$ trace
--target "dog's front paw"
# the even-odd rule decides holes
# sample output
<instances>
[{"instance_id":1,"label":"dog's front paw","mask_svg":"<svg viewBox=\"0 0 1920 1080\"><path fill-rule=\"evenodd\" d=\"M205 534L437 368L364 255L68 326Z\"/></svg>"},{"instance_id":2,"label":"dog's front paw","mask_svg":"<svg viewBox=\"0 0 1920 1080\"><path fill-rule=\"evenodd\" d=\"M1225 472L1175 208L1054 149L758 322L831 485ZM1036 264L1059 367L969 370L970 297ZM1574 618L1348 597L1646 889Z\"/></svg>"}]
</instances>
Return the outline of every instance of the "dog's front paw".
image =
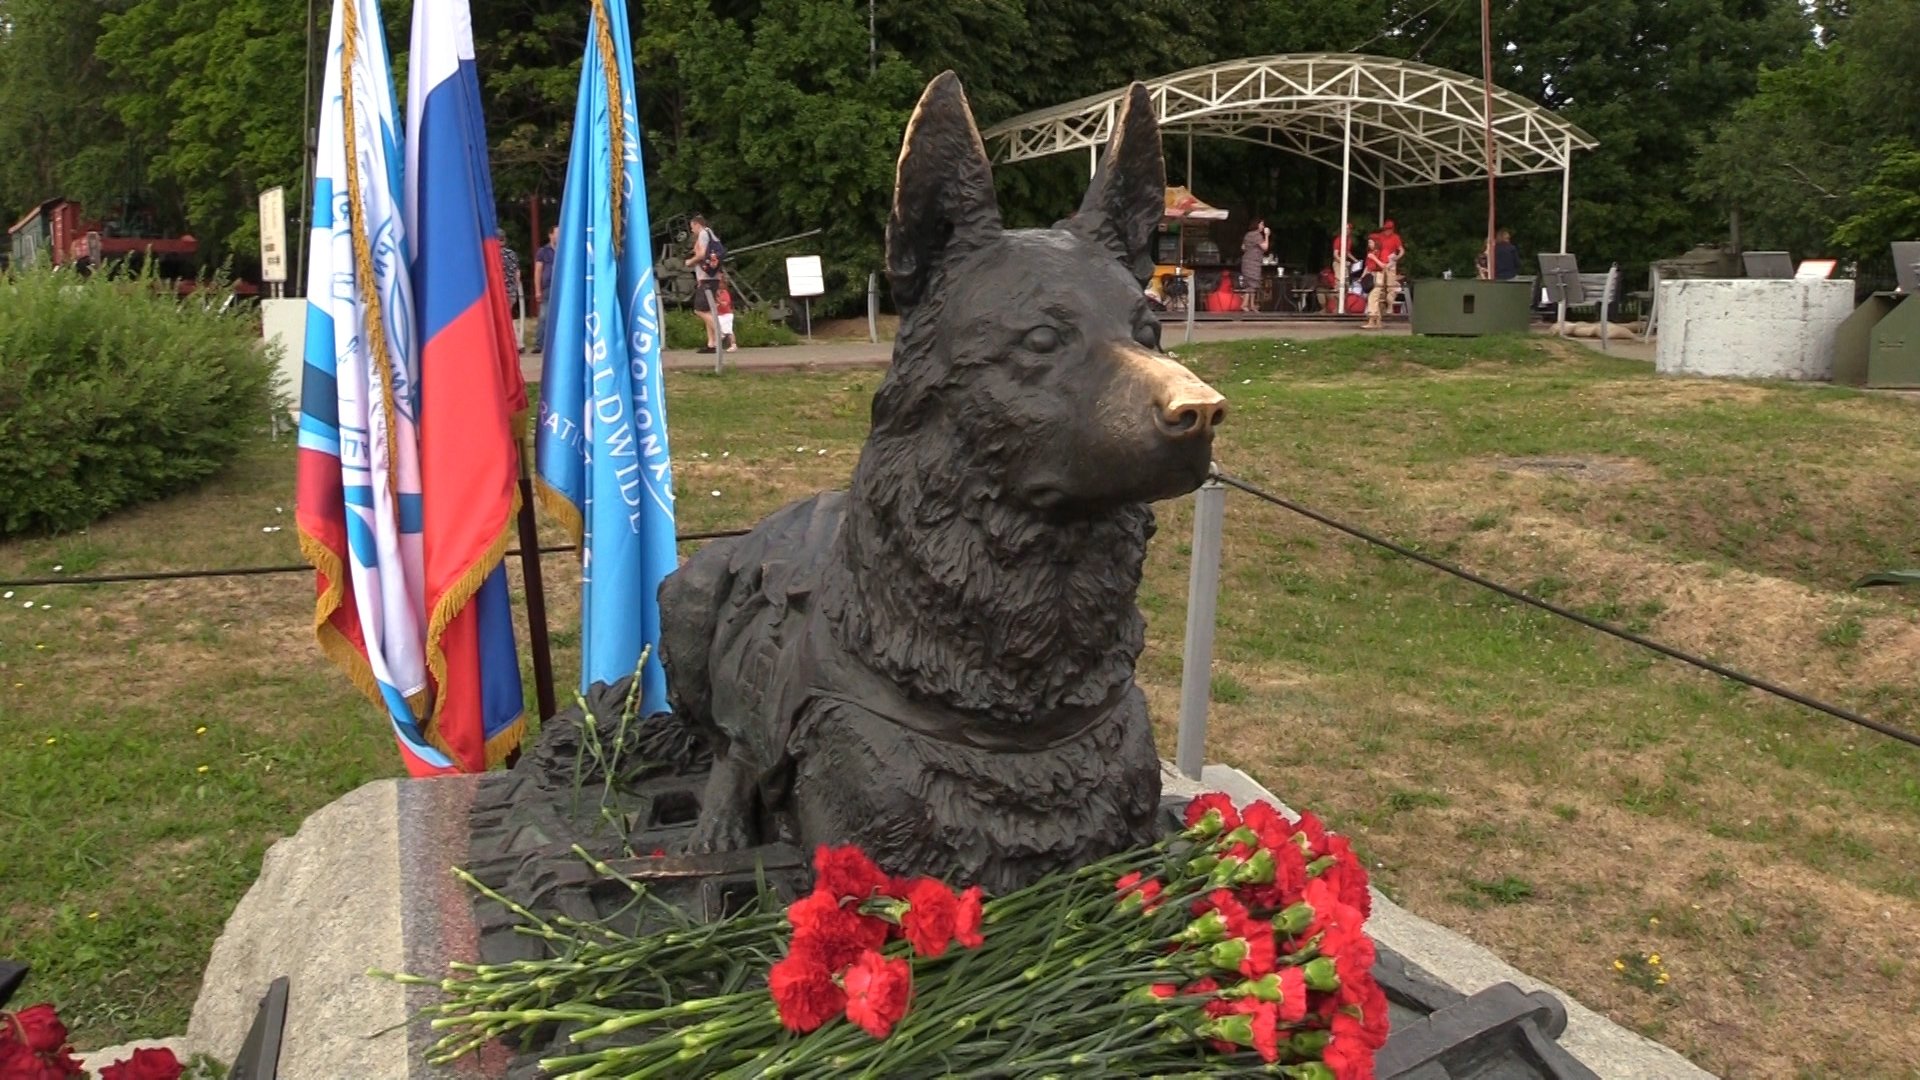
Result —
<instances>
[{"instance_id":1,"label":"dog's front paw","mask_svg":"<svg viewBox=\"0 0 1920 1080\"><path fill-rule=\"evenodd\" d=\"M704 812L686 842L686 854L710 854L737 851L753 845L745 814L717 809Z\"/></svg>"}]
</instances>

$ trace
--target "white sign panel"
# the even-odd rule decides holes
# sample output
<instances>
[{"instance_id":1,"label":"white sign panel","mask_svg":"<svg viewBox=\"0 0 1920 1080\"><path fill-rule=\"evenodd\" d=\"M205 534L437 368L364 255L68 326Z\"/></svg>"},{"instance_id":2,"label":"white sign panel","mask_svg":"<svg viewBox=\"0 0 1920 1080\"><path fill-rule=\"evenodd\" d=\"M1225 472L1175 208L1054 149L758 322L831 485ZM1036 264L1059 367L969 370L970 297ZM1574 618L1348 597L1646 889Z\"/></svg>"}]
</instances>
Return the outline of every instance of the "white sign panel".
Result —
<instances>
[{"instance_id":1,"label":"white sign panel","mask_svg":"<svg viewBox=\"0 0 1920 1080\"><path fill-rule=\"evenodd\" d=\"M259 200L262 282L284 283L287 279L286 222L283 187L275 187L261 193Z\"/></svg>"},{"instance_id":2,"label":"white sign panel","mask_svg":"<svg viewBox=\"0 0 1920 1080\"><path fill-rule=\"evenodd\" d=\"M1795 277L1800 280L1826 280L1831 278L1837 267L1837 260L1827 259L1809 259L1801 262L1798 267Z\"/></svg>"},{"instance_id":3,"label":"white sign panel","mask_svg":"<svg viewBox=\"0 0 1920 1080\"><path fill-rule=\"evenodd\" d=\"M824 294L824 280L822 264L819 256L790 257L785 260L790 296L796 298L809 298Z\"/></svg>"}]
</instances>

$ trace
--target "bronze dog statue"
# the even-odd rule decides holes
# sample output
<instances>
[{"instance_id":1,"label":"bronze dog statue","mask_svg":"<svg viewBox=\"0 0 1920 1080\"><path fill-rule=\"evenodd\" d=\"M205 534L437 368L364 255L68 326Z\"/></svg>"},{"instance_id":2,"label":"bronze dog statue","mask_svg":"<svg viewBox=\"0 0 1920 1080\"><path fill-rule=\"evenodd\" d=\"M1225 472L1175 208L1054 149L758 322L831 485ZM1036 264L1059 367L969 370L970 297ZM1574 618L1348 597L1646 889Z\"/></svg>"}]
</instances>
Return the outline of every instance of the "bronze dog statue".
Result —
<instances>
[{"instance_id":1,"label":"bronze dog statue","mask_svg":"<svg viewBox=\"0 0 1920 1080\"><path fill-rule=\"evenodd\" d=\"M661 585L662 655L676 712L710 741L715 762L689 849L723 852L766 841L859 844L893 873L926 873L1002 891L1151 838L1161 779L1144 698L1133 679L1145 628L1135 600L1154 519L1148 503L1190 492L1206 479L1223 397L1159 349L1159 326L1142 291L1165 191L1158 127L1144 86L1134 84L1080 211L1053 229L1003 229L986 154L959 80L949 71L927 86L904 136L885 248L891 289L903 318L850 491L825 493L779 510L746 536L709 544Z\"/></svg>"}]
</instances>

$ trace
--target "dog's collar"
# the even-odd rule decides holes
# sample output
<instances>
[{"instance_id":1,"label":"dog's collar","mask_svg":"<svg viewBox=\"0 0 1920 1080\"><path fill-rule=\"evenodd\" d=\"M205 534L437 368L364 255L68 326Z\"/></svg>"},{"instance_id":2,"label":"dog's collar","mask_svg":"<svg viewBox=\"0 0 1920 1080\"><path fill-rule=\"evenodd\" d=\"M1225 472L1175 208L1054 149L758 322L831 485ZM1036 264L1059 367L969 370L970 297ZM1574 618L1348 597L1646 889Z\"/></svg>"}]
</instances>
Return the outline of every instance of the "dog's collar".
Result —
<instances>
[{"instance_id":1,"label":"dog's collar","mask_svg":"<svg viewBox=\"0 0 1920 1080\"><path fill-rule=\"evenodd\" d=\"M1091 705L1066 707L1024 724L993 724L977 712L961 710L942 703L911 699L896 685L839 646L824 615L816 608L807 615L808 627L800 638L789 685L807 687L786 712L787 723L793 724L810 701L836 701L856 707L932 739L992 752L1036 752L1050 749L1078 738L1108 718L1133 687L1131 680L1117 684L1104 700Z\"/></svg>"}]
</instances>

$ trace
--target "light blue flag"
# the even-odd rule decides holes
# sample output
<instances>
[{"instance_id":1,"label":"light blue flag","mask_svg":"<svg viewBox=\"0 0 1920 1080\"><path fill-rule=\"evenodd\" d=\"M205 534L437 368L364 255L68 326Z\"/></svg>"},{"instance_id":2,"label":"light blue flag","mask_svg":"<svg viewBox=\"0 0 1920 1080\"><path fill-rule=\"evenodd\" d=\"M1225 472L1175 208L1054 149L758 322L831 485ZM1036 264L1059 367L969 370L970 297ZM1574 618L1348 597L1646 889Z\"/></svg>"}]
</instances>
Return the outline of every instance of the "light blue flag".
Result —
<instances>
[{"instance_id":1,"label":"light blue flag","mask_svg":"<svg viewBox=\"0 0 1920 1080\"><path fill-rule=\"evenodd\" d=\"M677 567L673 494L660 357L664 332L654 276L625 0L596 3L594 21L605 18L617 54L614 78L608 79L597 43L598 25L589 32L560 217L544 355L536 458L544 505L569 524L583 548L581 687L633 674L644 646L654 646L642 673L641 715L667 710L665 675L658 659L660 581Z\"/></svg>"}]
</instances>

